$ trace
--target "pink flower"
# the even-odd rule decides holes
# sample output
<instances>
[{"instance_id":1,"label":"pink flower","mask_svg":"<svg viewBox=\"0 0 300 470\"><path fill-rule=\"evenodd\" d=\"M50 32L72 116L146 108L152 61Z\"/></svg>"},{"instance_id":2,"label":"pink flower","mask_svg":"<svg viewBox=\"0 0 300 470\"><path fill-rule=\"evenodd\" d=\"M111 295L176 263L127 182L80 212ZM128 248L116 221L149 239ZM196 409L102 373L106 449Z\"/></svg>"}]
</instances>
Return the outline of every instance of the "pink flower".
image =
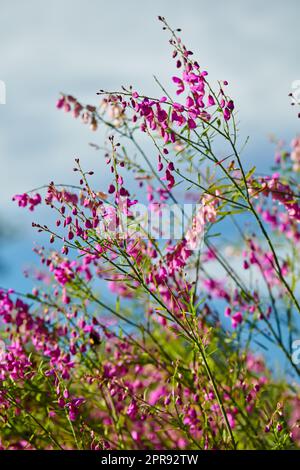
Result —
<instances>
[{"instance_id":1,"label":"pink flower","mask_svg":"<svg viewBox=\"0 0 300 470\"><path fill-rule=\"evenodd\" d=\"M65 404L65 407L68 408L69 416L69 417L71 421L75 421L77 417L79 414L79 409L82 404L85 403L86 400L83 398L75 398Z\"/></svg>"},{"instance_id":2,"label":"pink flower","mask_svg":"<svg viewBox=\"0 0 300 470\"><path fill-rule=\"evenodd\" d=\"M226 107L223 112L224 118L227 122L230 118L231 116L231 114L229 110L228 107Z\"/></svg>"},{"instance_id":3,"label":"pink flower","mask_svg":"<svg viewBox=\"0 0 300 470\"><path fill-rule=\"evenodd\" d=\"M65 101L65 97L61 97L60 100L59 98L56 104L56 106L59 110L60 109L64 106Z\"/></svg>"},{"instance_id":4,"label":"pink flower","mask_svg":"<svg viewBox=\"0 0 300 470\"><path fill-rule=\"evenodd\" d=\"M33 211L36 206L40 204L41 204L42 200L40 194L36 194L30 197L27 193L22 193L24 194L18 194L14 196L13 196L12 200L18 202L19 207L25 207L29 204L29 210Z\"/></svg>"},{"instance_id":5,"label":"pink flower","mask_svg":"<svg viewBox=\"0 0 300 470\"><path fill-rule=\"evenodd\" d=\"M195 129L197 126L196 122L192 119L190 117L188 120L188 125L190 129Z\"/></svg>"},{"instance_id":6,"label":"pink flower","mask_svg":"<svg viewBox=\"0 0 300 470\"><path fill-rule=\"evenodd\" d=\"M185 89L183 79L182 81L179 77L173 76L175 77L172 77L173 82L178 85L178 90L177 88L176 94L178 95L184 92Z\"/></svg>"},{"instance_id":7,"label":"pink flower","mask_svg":"<svg viewBox=\"0 0 300 470\"><path fill-rule=\"evenodd\" d=\"M235 312L237 313L233 314L231 318L232 322L232 327L235 328L242 323L243 319L243 317L241 313L242 312Z\"/></svg>"},{"instance_id":8,"label":"pink flower","mask_svg":"<svg viewBox=\"0 0 300 470\"><path fill-rule=\"evenodd\" d=\"M212 106L215 105L215 101L212 95L209 95L208 98L208 106Z\"/></svg>"},{"instance_id":9,"label":"pink flower","mask_svg":"<svg viewBox=\"0 0 300 470\"><path fill-rule=\"evenodd\" d=\"M148 402L150 405L154 405L158 402L161 397L166 396L167 392L167 390L165 386L162 386L150 392L148 400Z\"/></svg>"}]
</instances>

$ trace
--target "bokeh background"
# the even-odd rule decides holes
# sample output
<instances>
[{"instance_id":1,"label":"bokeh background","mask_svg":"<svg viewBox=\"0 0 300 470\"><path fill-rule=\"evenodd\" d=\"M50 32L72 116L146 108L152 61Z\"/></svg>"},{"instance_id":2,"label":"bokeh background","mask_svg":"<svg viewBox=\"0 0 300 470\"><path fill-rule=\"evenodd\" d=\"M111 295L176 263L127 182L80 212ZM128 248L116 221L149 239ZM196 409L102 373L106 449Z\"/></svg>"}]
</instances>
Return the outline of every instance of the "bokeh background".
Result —
<instances>
[{"instance_id":1,"label":"bokeh background","mask_svg":"<svg viewBox=\"0 0 300 470\"><path fill-rule=\"evenodd\" d=\"M55 104L60 91L71 93L84 102L97 103L96 91L100 88L113 90L129 84L146 93L160 92L153 80L153 73L166 85L175 70L167 37L156 18L159 14L167 17L171 25L182 28L184 41L195 53L201 65L207 69L212 80L227 79L239 112L241 135L250 137L243 159L250 165L257 165L261 172L267 171L272 163L274 149L270 143L270 134L288 141L299 131L299 121L288 97L292 82L300 78L299 62L297 58L300 10L300 3L296 0L285 1L271 0L264 1L216 0L209 2L201 0L178 2L172 0L144 2L137 0L108 2L103 0L55 0L47 1L29 0L25 2L0 0L0 79L6 82L7 104L0 106L1 137L0 142L1 181L0 186L0 226L4 234L0 241L0 257L3 268L0 274L0 285L22 291L29 286L21 271L35 261L32 245L41 239L31 228L32 219L47 222L48 212L43 210L33 214L16 206L11 200L13 194L31 189L50 182L67 183L75 179L72 170L74 157L80 157L86 168L96 170L95 186L105 191L104 162L100 154L88 146L89 142L101 143L101 138L75 120L56 109Z\"/></svg>"}]
</instances>

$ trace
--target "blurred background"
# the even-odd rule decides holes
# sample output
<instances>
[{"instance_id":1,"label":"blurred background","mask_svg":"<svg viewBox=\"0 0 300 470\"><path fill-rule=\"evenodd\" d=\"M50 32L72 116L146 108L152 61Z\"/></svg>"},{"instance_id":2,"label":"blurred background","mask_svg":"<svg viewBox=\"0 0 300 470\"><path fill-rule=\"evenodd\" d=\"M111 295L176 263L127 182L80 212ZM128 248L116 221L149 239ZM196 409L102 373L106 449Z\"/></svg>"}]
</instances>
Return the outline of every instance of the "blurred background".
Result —
<instances>
[{"instance_id":1,"label":"blurred background","mask_svg":"<svg viewBox=\"0 0 300 470\"><path fill-rule=\"evenodd\" d=\"M296 57L299 29L300 3L296 0L285 2L271 0L263 1L217 0L210 2L199 0L177 2L173 0L142 2L137 0L108 2L101 0L57 0L47 1L29 0L25 2L1 0L0 31L0 79L6 83L6 105L0 105L1 138L0 143L0 159L1 165L0 204L0 256L1 262L0 285L23 291L29 286L21 271L36 259L32 253L33 244L41 241L40 237L31 227L32 220L47 223L48 211L43 209L33 214L26 210L19 209L11 200L13 194L23 192L50 182L67 183L74 181L72 169L74 157L80 157L85 168L95 170L94 186L106 190L103 155L89 146L89 142L101 143L101 136L93 133L80 122L57 110L55 105L60 91L72 94L85 103L97 104L96 92L101 88L112 90L131 84L144 93L160 93L153 79L153 74L168 86L170 77L175 72L167 35L156 18L158 14L165 16L173 27L182 27L182 36L186 45L193 50L203 68L208 69L211 80L227 79L230 85L229 90L239 111L240 129L243 137L251 136L243 158L249 166L256 164L260 171L267 171L272 164L274 149L270 142L270 134L288 141L299 131L299 118L288 97L293 81L300 79L299 62Z\"/></svg>"}]
</instances>

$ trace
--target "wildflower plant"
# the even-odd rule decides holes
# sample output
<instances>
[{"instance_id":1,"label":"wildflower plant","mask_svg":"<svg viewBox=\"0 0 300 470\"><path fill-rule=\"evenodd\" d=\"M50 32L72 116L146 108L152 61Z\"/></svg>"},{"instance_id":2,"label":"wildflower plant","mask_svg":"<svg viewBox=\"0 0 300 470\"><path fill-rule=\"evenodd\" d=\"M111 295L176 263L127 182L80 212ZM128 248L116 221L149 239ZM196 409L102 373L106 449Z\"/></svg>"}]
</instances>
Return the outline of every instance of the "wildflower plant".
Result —
<instances>
[{"instance_id":1,"label":"wildflower plant","mask_svg":"<svg viewBox=\"0 0 300 470\"><path fill-rule=\"evenodd\" d=\"M297 383L300 367L293 359L293 343L297 336L297 319L300 312L298 255L300 210L299 199L300 143L296 137L289 152L278 143L273 174L261 177L254 168L245 169L242 156L244 144L239 136L235 105L226 79L212 84L206 71L162 16L158 18L168 34L176 71L167 86L155 78L159 91L158 97L148 96L130 86L117 91L99 90L97 105L85 105L72 96L61 93L56 106L91 127L91 131L106 130L105 149L94 144L107 177L106 187L95 186L93 171L86 169L83 161L76 159L74 169L78 177L78 185L62 186L52 182L44 189L14 196L16 203L33 211L41 202L57 214L55 226L34 222L32 227L49 235L49 248L35 248L42 267L33 273L37 285L29 295L2 288L0 294L1 337L0 357L0 389L1 447L6 449L296 449L299 444L300 395ZM284 357L285 373L274 374L274 358L265 359L264 352L269 347ZM226 224L230 226L231 244L226 243L224 235Z\"/></svg>"}]
</instances>

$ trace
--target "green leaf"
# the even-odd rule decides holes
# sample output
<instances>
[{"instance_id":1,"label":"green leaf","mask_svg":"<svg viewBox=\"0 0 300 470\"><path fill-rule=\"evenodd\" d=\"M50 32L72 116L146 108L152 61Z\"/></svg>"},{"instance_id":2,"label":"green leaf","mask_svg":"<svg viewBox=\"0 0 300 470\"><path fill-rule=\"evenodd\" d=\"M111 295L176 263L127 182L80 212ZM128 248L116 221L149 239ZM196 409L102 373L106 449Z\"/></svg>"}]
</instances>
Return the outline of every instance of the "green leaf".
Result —
<instances>
[{"instance_id":1,"label":"green leaf","mask_svg":"<svg viewBox=\"0 0 300 470\"><path fill-rule=\"evenodd\" d=\"M256 170L256 166L255 166L251 168L249 172L245 175L246 180L248 180L253 174Z\"/></svg>"}]
</instances>

